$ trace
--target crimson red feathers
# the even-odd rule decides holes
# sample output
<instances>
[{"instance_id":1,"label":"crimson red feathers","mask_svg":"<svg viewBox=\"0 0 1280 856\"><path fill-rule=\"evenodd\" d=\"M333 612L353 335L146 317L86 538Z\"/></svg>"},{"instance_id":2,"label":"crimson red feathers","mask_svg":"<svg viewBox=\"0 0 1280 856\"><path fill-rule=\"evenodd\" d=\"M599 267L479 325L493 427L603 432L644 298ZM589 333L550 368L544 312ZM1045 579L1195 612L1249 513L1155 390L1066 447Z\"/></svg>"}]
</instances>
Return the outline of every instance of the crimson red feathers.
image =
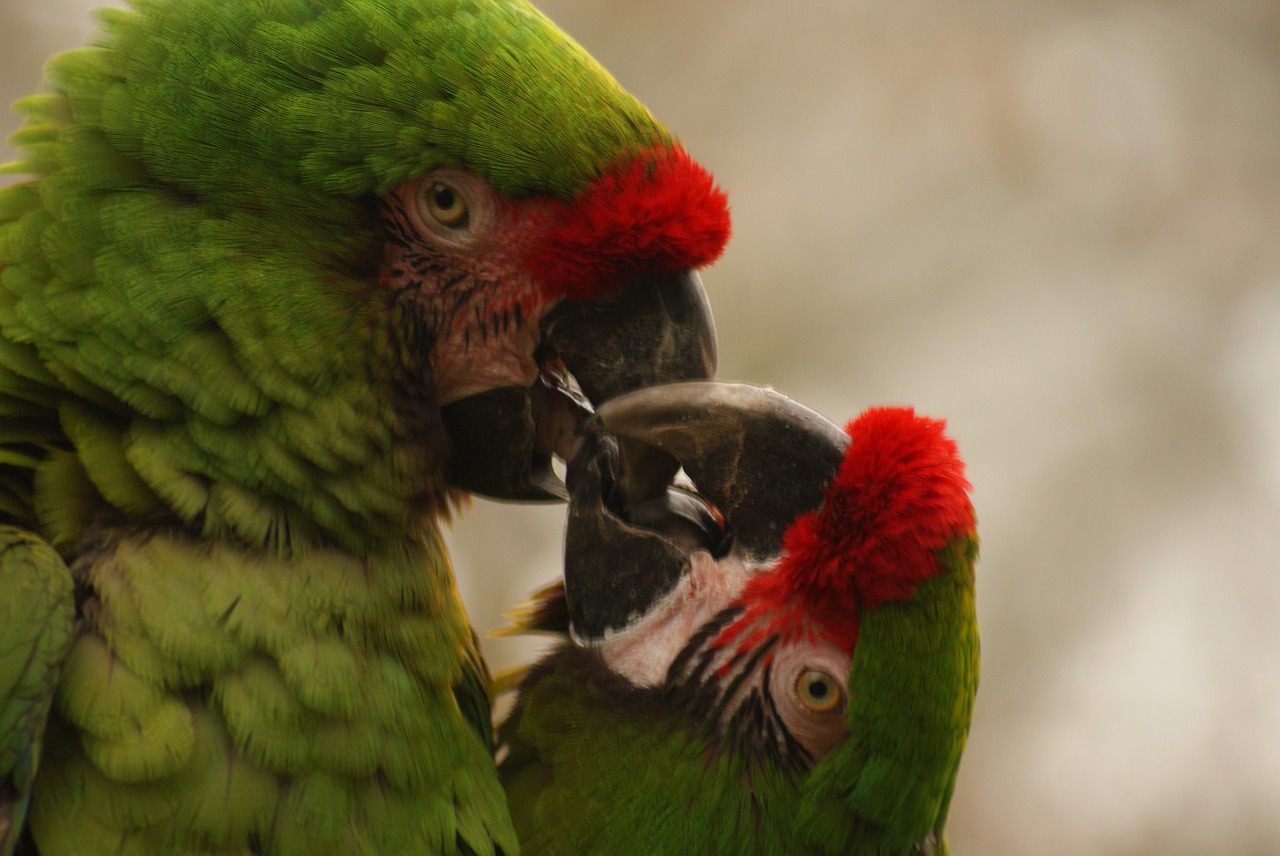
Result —
<instances>
[{"instance_id":1,"label":"crimson red feathers","mask_svg":"<svg viewBox=\"0 0 1280 856\"><path fill-rule=\"evenodd\" d=\"M796 519L784 536L782 557L775 569L750 581L742 596L747 612L717 640L727 645L749 628L749 641L773 633L806 633L823 635L851 651L857 637L857 610L875 607L887 601L909 599L919 583L940 571L935 553L954 538L973 530L975 523L964 467L954 442L944 434L945 422L917 416L911 408L876 408L867 411L845 427L852 441L834 478L825 488L823 506ZM767 625L758 621L768 615Z\"/></svg>"},{"instance_id":2,"label":"crimson red feathers","mask_svg":"<svg viewBox=\"0 0 1280 856\"><path fill-rule=\"evenodd\" d=\"M679 146L647 150L597 179L570 203L555 203L552 224L525 261L541 283L552 284L571 300L586 300L615 285L623 272L660 273L705 266L719 257L729 237L731 228L727 196L714 182L713 178Z\"/></svg>"}]
</instances>

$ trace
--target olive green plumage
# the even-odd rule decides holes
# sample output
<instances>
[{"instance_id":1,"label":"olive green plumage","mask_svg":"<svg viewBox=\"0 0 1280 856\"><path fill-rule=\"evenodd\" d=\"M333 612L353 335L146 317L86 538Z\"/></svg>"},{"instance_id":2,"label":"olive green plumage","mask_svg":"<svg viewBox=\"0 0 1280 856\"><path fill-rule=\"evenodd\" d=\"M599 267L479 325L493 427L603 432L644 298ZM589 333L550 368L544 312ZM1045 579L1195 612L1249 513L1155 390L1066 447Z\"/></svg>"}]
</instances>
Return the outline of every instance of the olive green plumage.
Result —
<instances>
[{"instance_id":1,"label":"olive green plumage","mask_svg":"<svg viewBox=\"0 0 1280 856\"><path fill-rule=\"evenodd\" d=\"M638 688L611 671L593 651L566 643L529 673L512 716L501 728L501 738L509 753L500 768L525 856L674 856L687 853L780 856L803 853L854 856L940 856L948 852L943 828L970 721L979 668L973 569L978 541L973 536L956 539L938 555L945 571L920 585L910 600L883 604L860 614L860 631L848 679L845 718L849 736L808 770L786 770L720 741L708 711L673 703L666 687Z\"/></svg>"},{"instance_id":2,"label":"olive green plumage","mask_svg":"<svg viewBox=\"0 0 1280 856\"><path fill-rule=\"evenodd\" d=\"M404 368L422 363L424 346L379 287L378 195L438 165L460 165L512 196L540 192L566 200L624 154L669 141L668 133L573 42L521 0L170 0L139 0L131 11L105 10L94 46L57 56L46 69L52 90L18 102L26 124L13 138L23 157L5 171L34 177L0 192L0 522L37 553L36 533L64 555L84 595L78 635L66 661L29 820L40 853L471 853L518 852L491 758L487 681L434 521L447 510L442 428L414 397L429 399L430 385ZM0 634L0 659L55 649L67 618L69 582L48 622L48 639ZM28 689L0 687L0 740L27 739L16 765L28 776L40 741L9 717ZM51 689L58 657L21 679ZM48 559L41 564L61 585L66 569ZM6 582L23 568L5 559L0 571ZM5 590L6 608L25 603Z\"/></svg>"},{"instance_id":3,"label":"olive green plumage","mask_svg":"<svg viewBox=\"0 0 1280 856\"><path fill-rule=\"evenodd\" d=\"M467 719L453 693L477 667L467 659L471 635L454 597L449 568L438 540L427 538L386 555L357 558L339 551L315 549L305 563L271 558L225 543L198 542L174 534L116 536L100 546L87 573L102 605L86 614L87 629L73 645L58 692L56 723L29 821L43 853L93 853L105 841L131 855L182 852L346 853L451 852L493 852L493 843L514 853L501 792L487 784L488 722Z\"/></svg>"}]
</instances>

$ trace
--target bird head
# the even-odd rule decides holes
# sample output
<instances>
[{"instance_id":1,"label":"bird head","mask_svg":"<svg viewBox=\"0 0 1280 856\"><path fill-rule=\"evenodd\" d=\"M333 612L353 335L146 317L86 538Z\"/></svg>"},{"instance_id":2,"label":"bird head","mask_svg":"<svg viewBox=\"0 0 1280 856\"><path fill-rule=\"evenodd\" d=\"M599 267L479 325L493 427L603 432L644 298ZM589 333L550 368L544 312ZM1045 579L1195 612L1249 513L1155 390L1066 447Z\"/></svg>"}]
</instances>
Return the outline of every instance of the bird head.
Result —
<instances>
[{"instance_id":1,"label":"bird head","mask_svg":"<svg viewBox=\"0 0 1280 856\"><path fill-rule=\"evenodd\" d=\"M31 350L67 440L86 467L82 489L136 516L162 518L279 547L317 539L363 549L417 532L457 488L516 500L564 495L548 463L553 453L570 454L573 430L594 403L648 383L710 376L715 363L714 330L696 271L720 255L730 231L726 196L666 129L579 46L523 0L387 0L238 4L209 0L139 0L131 10L107 10L92 46L58 56L46 68L52 91L18 103L28 122L14 138L33 181L9 191L4 203L5 336ZM655 454L659 479L675 464Z\"/></svg>"},{"instance_id":2,"label":"bird head","mask_svg":"<svg viewBox=\"0 0 1280 856\"><path fill-rule=\"evenodd\" d=\"M605 402L593 420L591 440L569 466L570 508L567 526L562 628L633 694L685 727L690 756L728 755L787 774L814 804L831 800L891 835L916 844L940 832L976 690L976 628L972 615L972 569L975 521L962 462L942 423L900 407L871 408L842 428L772 390L738 384L691 382L648 388ZM679 461L691 484L659 490L628 472L622 441L655 445ZM886 768L902 779L879 789Z\"/></svg>"}]
</instances>

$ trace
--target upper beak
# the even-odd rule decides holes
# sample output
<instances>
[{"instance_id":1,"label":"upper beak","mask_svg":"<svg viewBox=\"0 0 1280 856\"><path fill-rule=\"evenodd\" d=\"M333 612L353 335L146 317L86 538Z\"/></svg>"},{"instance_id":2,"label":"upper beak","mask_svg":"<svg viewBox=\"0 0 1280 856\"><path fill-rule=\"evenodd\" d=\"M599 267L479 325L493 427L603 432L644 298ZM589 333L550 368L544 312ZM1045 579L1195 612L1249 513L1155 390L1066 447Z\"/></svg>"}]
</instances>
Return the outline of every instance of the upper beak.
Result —
<instances>
[{"instance_id":1,"label":"upper beak","mask_svg":"<svg viewBox=\"0 0 1280 856\"><path fill-rule=\"evenodd\" d=\"M796 517L821 505L824 487L837 470L849 441L843 430L813 411L774 391L743 384L692 382L638 389L602 404L590 426L587 443L569 466L570 507L565 542L565 593L571 627L579 639L601 639L646 612L688 572L690 552L704 548L717 557L731 551L748 560L762 561L779 554L784 532ZM613 443L656 449L678 461L697 489L697 495L671 487L656 498L648 481L632 481Z\"/></svg>"},{"instance_id":2,"label":"upper beak","mask_svg":"<svg viewBox=\"0 0 1280 856\"><path fill-rule=\"evenodd\" d=\"M531 500L565 499L567 490L552 468L553 455L568 460L580 445L579 428L600 403L627 392L673 381L708 379L714 374L716 358L714 325L706 296L696 272L688 270L666 275L643 278L610 295L583 302L566 301L553 308L541 322L542 341L537 355L541 369L539 380L532 387L500 387L450 404L441 409L454 447L449 461L451 484L496 499ZM637 444L624 455L632 482L652 496L664 491L679 466L668 453L647 444Z\"/></svg>"}]
</instances>

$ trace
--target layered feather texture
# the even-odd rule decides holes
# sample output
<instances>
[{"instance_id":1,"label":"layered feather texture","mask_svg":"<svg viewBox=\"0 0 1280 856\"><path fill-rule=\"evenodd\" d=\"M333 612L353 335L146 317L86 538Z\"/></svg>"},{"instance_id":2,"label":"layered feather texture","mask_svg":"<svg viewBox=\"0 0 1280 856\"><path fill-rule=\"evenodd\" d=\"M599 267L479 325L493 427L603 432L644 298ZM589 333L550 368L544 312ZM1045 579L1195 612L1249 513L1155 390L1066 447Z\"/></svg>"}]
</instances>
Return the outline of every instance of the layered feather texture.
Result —
<instances>
[{"instance_id":1,"label":"layered feather texture","mask_svg":"<svg viewBox=\"0 0 1280 856\"><path fill-rule=\"evenodd\" d=\"M727 197L708 173L681 148L658 147L615 164L569 204L555 204L550 214L552 225L528 255L527 264L541 282L553 285L556 291L572 300L584 300L603 293L605 284L616 282L623 273L644 275L705 266L716 260L728 240L730 231Z\"/></svg>"},{"instance_id":2,"label":"layered feather texture","mask_svg":"<svg viewBox=\"0 0 1280 856\"><path fill-rule=\"evenodd\" d=\"M822 507L800 516L786 531L777 568L750 581L742 596L745 615L722 633L721 644L731 644L744 629L751 629L754 640L772 634L818 633L852 651L857 639L859 610L876 608L888 600L908 600L919 584L939 573L937 553L953 540L973 531L975 522L963 466L955 442L944 434L944 422L917 416L911 408L872 408L845 426L852 446L824 491Z\"/></svg>"},{"instance_id":3,"label":"layered feather texture","mask_svg":"<svg viewBox=\"0 0 1280 856\"><path fill-rule=\"evenodd\" d=\"M474 774L489 765L489 723L458 699L484 680L474 641L454 594L451 573L438 540L409 542L362 561L340 552L316 552L305 565L177 536L139 534L111 538L81 564L96 593L68 659L57 698L58 719L46 753L48 768L32 805L32 830L48 852L185 853L189 852L370 853L514 853L501 792L492 778Z\"/></svg>"}]
</instances>

